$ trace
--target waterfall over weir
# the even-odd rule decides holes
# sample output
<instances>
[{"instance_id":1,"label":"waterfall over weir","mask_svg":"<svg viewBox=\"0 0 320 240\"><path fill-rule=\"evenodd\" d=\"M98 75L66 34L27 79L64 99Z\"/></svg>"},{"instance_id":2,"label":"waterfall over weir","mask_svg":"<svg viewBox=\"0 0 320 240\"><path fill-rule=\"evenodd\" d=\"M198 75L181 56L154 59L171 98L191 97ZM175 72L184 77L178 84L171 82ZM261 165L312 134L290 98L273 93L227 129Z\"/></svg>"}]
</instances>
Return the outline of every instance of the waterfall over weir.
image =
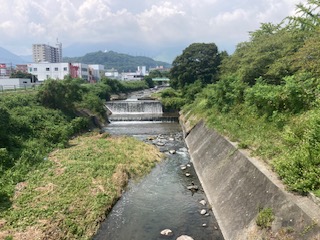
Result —
<instances>
[{"instance_id":1,"label":"waterfall over weir","mask_svg":"<svg viewBox=\"0 0 320 240\"><path fill-rule=\"evenodd\" d=\"M142 101L136 100L138 101L113 101L107 102L106 107L110 110L112 114L151 114L149 113L156 114L162 114L162 105L159 101L155 101L151 100L147 101L146 100Z\"/></svg>"},{"instance_id":2,"label":"waterfall over weir","mask_svg":"<svg viewBox=\"0 0 320 240\"><path fill-rule=\"evenodd\" d=\"M105 104L110 113L109 118L110 121L153 121L172 122L177 121L178 117L176 114L171 114L163 113L162 105L159 101L151 100L134 100L130 101L127 100L123 101L110 101Z\"/></svg>"}]
</instances>

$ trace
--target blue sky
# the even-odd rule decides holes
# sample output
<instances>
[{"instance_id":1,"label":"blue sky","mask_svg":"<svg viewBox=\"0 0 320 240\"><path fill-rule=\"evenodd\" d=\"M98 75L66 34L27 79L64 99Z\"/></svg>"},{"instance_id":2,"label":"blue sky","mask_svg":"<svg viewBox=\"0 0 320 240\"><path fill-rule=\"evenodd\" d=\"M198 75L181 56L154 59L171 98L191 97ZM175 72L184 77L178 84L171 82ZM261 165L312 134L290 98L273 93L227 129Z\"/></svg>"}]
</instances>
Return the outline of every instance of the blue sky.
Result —
<instances>
[{"instance_id":1,"label":"blue sky","mask_svg":"<svg viewBox=\"0 0 320 240\"><path fill-rule=\"evenodd\" d=\"M0 29L0 46L18 55L31 55L32 43L42 43L54 45L57 39L63 44L64 56L81 56L88 52L109 50L136 55L142 55L169 62L191 43L198 42L215 42L220 50L226 50L231 54L238 43L248 40L248 32L258 29L261 23L271 22L278 23L286 17L295 13L296 4L305 0L184 0L176 0L172 1L166 0L102 0L1 0Z\"/></svg>"}]
</instances>

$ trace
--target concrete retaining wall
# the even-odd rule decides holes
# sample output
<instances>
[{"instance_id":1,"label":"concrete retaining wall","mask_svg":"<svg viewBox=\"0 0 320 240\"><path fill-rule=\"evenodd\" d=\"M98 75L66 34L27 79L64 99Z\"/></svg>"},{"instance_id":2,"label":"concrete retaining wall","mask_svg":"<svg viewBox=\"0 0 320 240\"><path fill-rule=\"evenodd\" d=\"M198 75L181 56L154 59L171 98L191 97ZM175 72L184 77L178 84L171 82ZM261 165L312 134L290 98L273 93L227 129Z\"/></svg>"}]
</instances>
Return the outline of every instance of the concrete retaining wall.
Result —
<instances>
[{"instance_id":1,"label":"concrete retaining wall","mask_svg":"<svg viewBox=\"0 0 320 240\"><path fill-rule=\"evenodd\" d=\"M199 178L217 219L221 230L226 240L243 239L259 239L259 229L256 225L256 218L260 209L271 207L275 216L272 227L274 233L278 232L278 236L286 231L295 239L320 239L320 228L318 223L320 223L320 211L319 206L306 197L296 196L285 191L284 187L274 174L260 161L256 159L248 157L247 153L237 149L236 145L214 131L208 130L202 120L191 129L187 121L182 121L181 124L184 130L191 158Z\"/></svg>"}]
</instances>

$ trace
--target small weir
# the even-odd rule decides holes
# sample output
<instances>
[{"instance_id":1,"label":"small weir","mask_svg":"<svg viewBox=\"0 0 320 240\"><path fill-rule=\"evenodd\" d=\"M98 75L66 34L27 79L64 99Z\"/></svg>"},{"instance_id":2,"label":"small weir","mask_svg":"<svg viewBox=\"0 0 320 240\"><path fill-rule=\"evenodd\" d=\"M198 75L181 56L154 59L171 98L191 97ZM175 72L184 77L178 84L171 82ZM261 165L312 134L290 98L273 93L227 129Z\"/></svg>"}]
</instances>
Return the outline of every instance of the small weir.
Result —
<instances>
[{"instance_id":1,"label":"small weir","mask_svg":"<svg viewBox=\"0 0 320 240\"><path fill-rule=\"evenodd\" d=\"M127 190L113 208L93 239L98 240L148 240L167 239L174 240L183 235L187 235L196 240L219 240L223 238L215 218L209 206L206 202L206 198L191 162L184 140L181 128L176 117L171 120L164 121L161 103L148 101L143 102L133 101L115 101L107 103L108 108L112 113L109 119L111 123L103 130L114 135L130 135L148 143L156 145L166 155L165 159L156 166L149 175L137 182L130 182ZM165 229L172 229L173 235L164 237L160 232ZM152 114L158 114L159 118L149 119ZM198 191L191 191L191 186L198 186ZM115 116L123 116L121 120ZM139 115L141 120L136 120Z\"/></svg>"},{"instance_id":2,"label":"small weir","mask_svg":"<svg viewBox=\"0 0 320 240\"><path fill-rule=\"evenodd\" d=\"M162 105L159 101L153 100L145 100L129 99L131 100L119 101L110 101L106 103L106 106L109 112L110 112L109 119L111 122L120 121L156 121L169 122L178 121L178 113L163 113Z\"/></svg>"}]
</instances>

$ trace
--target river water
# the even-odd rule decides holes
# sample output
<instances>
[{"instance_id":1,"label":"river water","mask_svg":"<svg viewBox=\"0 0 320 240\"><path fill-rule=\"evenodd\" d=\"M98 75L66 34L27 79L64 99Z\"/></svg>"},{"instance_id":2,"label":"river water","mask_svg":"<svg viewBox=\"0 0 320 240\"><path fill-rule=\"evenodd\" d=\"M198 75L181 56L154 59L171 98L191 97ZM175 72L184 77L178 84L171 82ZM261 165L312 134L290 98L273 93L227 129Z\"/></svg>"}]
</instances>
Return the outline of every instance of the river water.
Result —
<instances>
[{"instance_id":1,"label":"river water","mask_svg":"<svg viewBox=\"0 0 320 240\"><path fill-rule=\"evenodd\" d=\"M219 240L223 238L213 214L208 204L203 205L198 202L207 199L202 189L191 162L183 137L180 125L176 122L144 121L115 121L108 125L104 130L115 135L130 135L148 143L158 146L161 152L165 153L165 158L153 169L151 173L144 178L138 181L131 181L128 186L127 190L113 208L93 239L98 240L142 240L175 239L181 235L187 235L196 240ZM165 229L170 229L174 232L172 236L163 236L159 233ZM199 190L195 192L187 189L193 184L199 186ZM204 208L208 214L200 215ZM187 178L186 174L191 174ZM186 167L183 171L182 166Z\"/></svg>"}]
</instances>

